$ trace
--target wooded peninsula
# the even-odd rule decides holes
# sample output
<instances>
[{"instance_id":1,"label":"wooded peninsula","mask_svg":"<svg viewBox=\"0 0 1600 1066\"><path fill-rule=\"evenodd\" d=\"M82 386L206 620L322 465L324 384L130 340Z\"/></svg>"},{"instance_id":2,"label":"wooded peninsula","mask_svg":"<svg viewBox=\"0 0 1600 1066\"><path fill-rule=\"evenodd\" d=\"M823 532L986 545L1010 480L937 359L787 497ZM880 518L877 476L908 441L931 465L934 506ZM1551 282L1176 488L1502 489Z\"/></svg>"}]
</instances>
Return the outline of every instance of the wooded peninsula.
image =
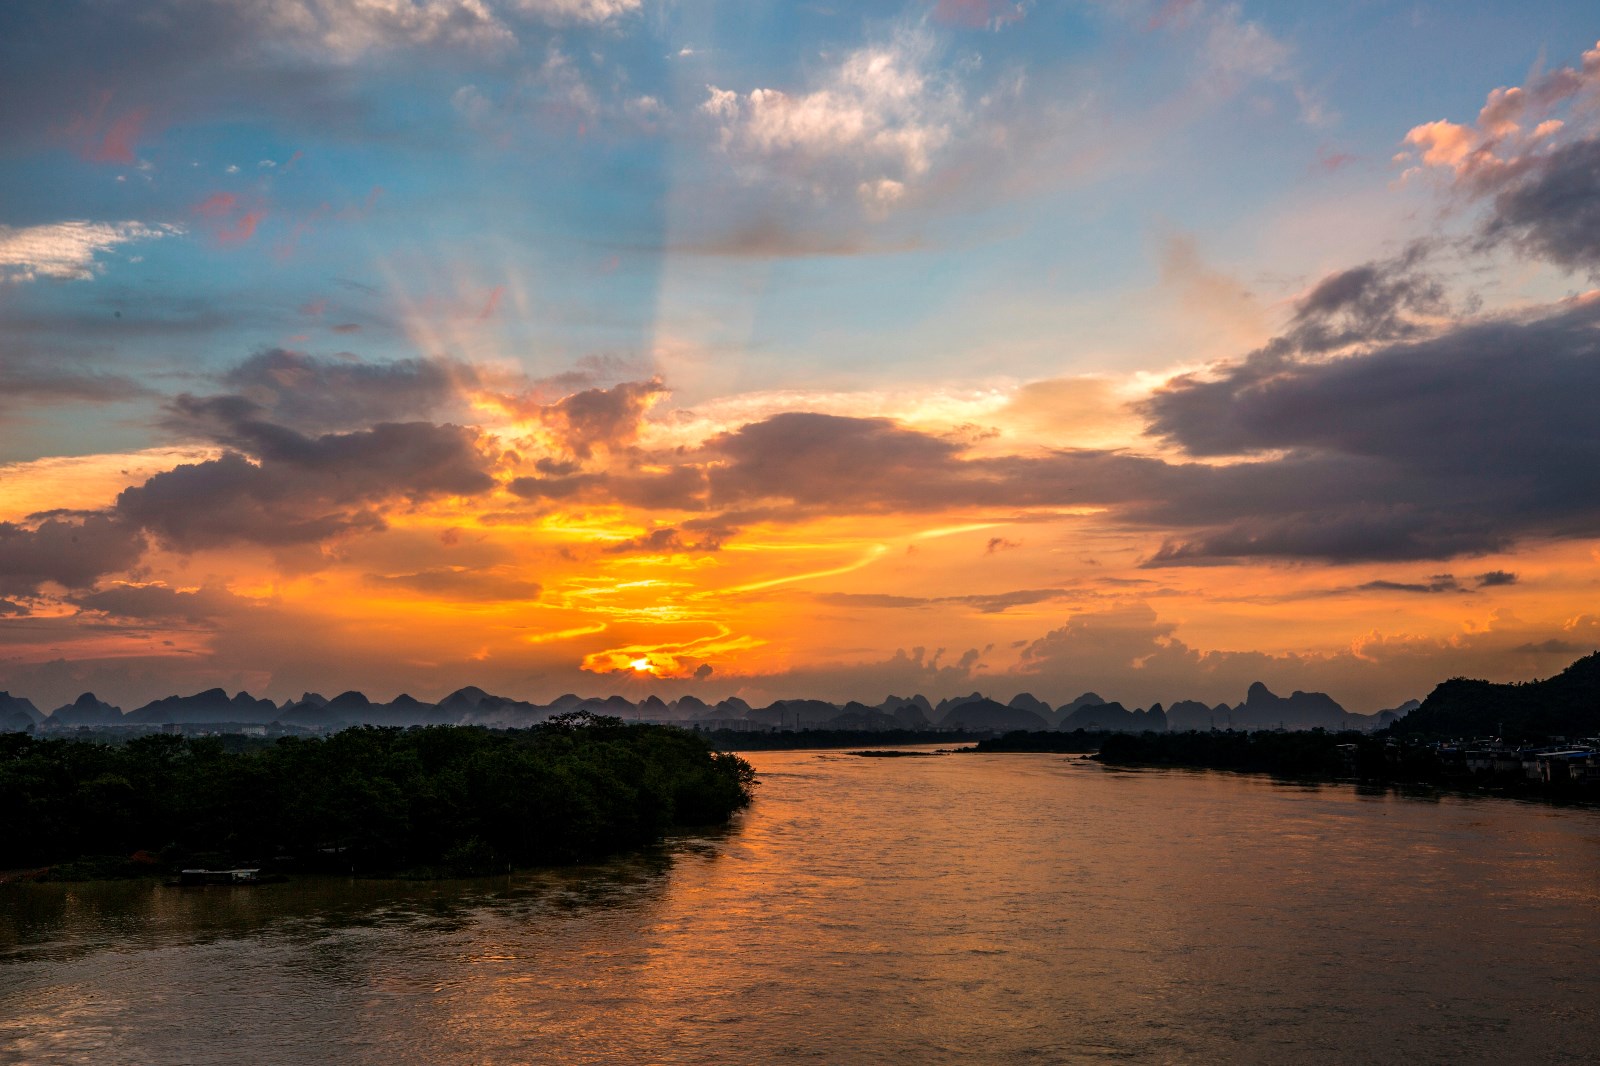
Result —
<instances>
[{"instance_id":1,"label":"wooded peninsula","mask_svg":"<svg viewBox=\"0 0 1600 1066\"><path fill-rule=\"evenodd\" d=\"M7 832L0 836L0 868L54 867L51 875L65 879L163 873L190 865L251 865L277 870L418 876L470 875L587 859L652 843L673 827L722 824L751 801L755 772L737 755L716 751L691 731L581 713L561 716L528 730L494 731L478 727L352 728L320 738L145 735L114 744L0 734L0 809L7 811Z\"/></svg>"}]
</instances>

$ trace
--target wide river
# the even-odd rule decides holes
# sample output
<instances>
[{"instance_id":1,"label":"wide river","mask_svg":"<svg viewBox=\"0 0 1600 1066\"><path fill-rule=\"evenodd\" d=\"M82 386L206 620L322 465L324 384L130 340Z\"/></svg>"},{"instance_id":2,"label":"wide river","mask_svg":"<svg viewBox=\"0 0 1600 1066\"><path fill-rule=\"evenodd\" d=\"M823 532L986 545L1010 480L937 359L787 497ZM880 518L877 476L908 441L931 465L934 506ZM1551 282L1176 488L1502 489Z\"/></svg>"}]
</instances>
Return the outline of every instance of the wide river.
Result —
<instances>
[{"instance_id":1,"label":"wide river","mask_svg":"<svg viewBox=\"0 0 1600 1066\"><path fill-rule=\"evenodd\" d=\"M26 1063L765 1063L799 1059L827 1063L1589 1063L1600 1061L1600 813L1489 799L1415 798L1212 773L1111 771L1069 756L1013 755L872 759L828 752L754 753L762 781L755 806L728 832L677 837L657 853L611 864L479 881L419 884L311 879L251 889L176 889L129 884L0 886L0 1061Z\"/></svg>"}]
</instances>

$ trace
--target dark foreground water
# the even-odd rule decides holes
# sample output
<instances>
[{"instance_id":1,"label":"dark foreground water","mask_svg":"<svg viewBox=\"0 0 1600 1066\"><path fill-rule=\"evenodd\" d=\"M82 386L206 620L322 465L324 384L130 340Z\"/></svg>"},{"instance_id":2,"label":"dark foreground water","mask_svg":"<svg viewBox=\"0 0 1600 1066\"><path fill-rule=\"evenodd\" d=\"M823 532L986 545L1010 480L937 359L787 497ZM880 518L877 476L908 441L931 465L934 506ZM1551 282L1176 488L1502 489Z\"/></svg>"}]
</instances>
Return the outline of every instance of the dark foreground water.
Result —
<instances>
[{"instance_id":1,"label":"dark foreground water","mask_svg":"<svg viewBox=\"0 0 1600 1066\"><path fill-rule=\"evenodd\" d=\"M754 754L764 782L755 807L728 833L677 838L659 854L600 867L485 881L419 885L317 879L251 889L178 889L110 884L0 886L0 1062L116 1064L217 1063L819 1062L1573 1063L1600 1061L1600 813L1482 799L1417 799L1216 774L1111 771L1062 756L998 755L884 760L807 752Z\"/></svg>"}]
</instances>

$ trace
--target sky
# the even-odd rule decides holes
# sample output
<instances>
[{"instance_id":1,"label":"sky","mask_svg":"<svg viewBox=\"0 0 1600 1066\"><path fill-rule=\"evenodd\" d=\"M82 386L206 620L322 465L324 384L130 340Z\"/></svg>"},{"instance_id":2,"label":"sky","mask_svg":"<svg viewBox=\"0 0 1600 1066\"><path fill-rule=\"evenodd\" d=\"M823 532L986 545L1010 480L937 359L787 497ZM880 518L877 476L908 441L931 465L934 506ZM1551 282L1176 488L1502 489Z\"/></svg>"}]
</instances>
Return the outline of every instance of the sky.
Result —
<instances>
[{"instance_id":1,"label":"sky","mask_svg":"<svg viewBox=\"0 0 1600 1066\"><path fill-rule=\"evenodd\" d=\"M436 699L465 684L536 702L561 694L854 699L1028 692L1056 704L1089 690L1126 703L1239 701L1249 683L1326 692L1355 712L1395 706L1449 677L1545 677L1600 646L1600 28L1592 3L1220 3L1213 0L935 0L845 4L630 0L16 0L0 7L0 687L50 708L89 690L124 706L216 686L281 700L311 691Z\"/></svg>"}]
</instances>

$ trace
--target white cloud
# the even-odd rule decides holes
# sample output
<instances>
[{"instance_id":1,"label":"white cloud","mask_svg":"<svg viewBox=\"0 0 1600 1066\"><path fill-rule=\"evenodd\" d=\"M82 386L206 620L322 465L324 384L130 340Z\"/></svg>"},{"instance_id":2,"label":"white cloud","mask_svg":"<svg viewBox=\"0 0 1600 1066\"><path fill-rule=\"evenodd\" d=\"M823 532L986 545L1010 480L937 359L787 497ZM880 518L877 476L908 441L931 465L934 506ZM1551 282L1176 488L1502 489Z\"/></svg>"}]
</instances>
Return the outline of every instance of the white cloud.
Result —
<instances>
[{"instance_id":1,"label":"white cloud","mask_svg":"<svg viewBox=\"0 0 1600 1066\"><path fill-rule=\"evenodd\" d=\"M623 113L635 123L641 130L654 131L667 116L666 108L656 97L648 95L640 95L627 100L623 106Z\"/></svg>"},{"instance_id":2,"label":"white cloud","mask_svg":"<svg viewBox=\"0 0 1600 1066\"><path fill-rule=\"evenodd\" d=\"M245 10L254 12L276 33L318 46L341 57L353 58L376 48L410 45L498 46L515 42L511 31L482 0L271 0L265 3L246 3Z\"/></svg>"},{"instance_id":3,"label":"white cloud","mask_svg":"<svg viewBox=\"0 0 1600 1066\"><path fill-rule=\"evenodd\" d=\"M451 98L453 107L468 123L476 128L481 128L487 125L494 116L495 105L477 86L469 84L459 87Z\"/></svg>"},{"instance_id":4,"label":"white cloud","mask_svg":"<svg viewBox=\"0 0 1600 1066\"><path fill-rule=\"evenodd\" d=\"M1281 78L1287 73L1292 52L1289 46L1275 38L1258 23L1243 19L1237 4L1223 6L1214 14L1207 29L1204 50L1207 61L1214 73L1230 79L1248 80Z\"/></svg>"},{"instance_id":5,"label":"white cloud","mask_svg":"<svg viewBox=\"0 0 1600 1066\"><path fill-rule=\"evenodd\" d=\"M542 88L546 98L580 117L592 118L599 114L600 104L578 65L553 42L547 49L545 61L531 79L532 83Z\"/></svg>"},{"instance_id":6,"label":"white cloud","mask_svg":"<svg viewBox=\"0 0 1600 1066\"><path fill-rule=\"evenodd\" d=\"M515 5L522 12L556 23L600 23L632 13L641 7L641 0L516 0Z\"/></svg>"},{"instance_id":7,"label":"white cloud","mask_svg":"<svg viewBox=\"0 0 1600 1066\"><path fill-rule=\"evenodd\" d=\"M858 187L857 194L861 202L871 215L885 215L889 209L905 195L905 184L885 177L873 182L862 182Z\"/></svg>"},{"instance_id":8,"label":"white cloud","mask_svg":"<svg viewBox=\"0 0 1600 1066\"><path fill-rule=\"evenodd\" d=\"M67 280L89 280L103 267L95 261L97 255L130 241L154 239L181 233L181 228L169 225L152 225L136 222L105 223L78 220L19 228L0 226L0 281L22 282L43 278Z\"/></svg>"},{"instance_id":9,"label":"white cloud","mask_svg":"<svg viewBox=\"0 0 1600 1066\"><path fill-rule=\"evenodd\" d=\"M653 134L669 113L659 98L643 94L626 95L628 86L625 70L607 64L602 54L564 51L558 39L548 43L538 64L524 68L509 86L496 93L473 84L461 85L451 96L452 107L468 127L503 144L532 127L622 131L637 134Z\"/></svg>"},{"instance_id":10,"label":"white cloud","mask_svg":"<svg viewBox=\"0 0 1600 1066\"><path fill-rule=\"evenodd\" d=\"M1293 62L1294 48L1273 35L1259 23L1245 19L1238 4L1230 2L1211 11L1206 19L1202 52L1210 77L1226 92L1231 93L1252 82L1264 81L1281 83L1292 91L1299 107L1301 120L1311 126L1329 125L1335 117L1317 95L1301 83Z\"/></svg>"},{"instance_id":11,"label":"white cloud","mask_svg":"<svg viewBox=\"0 0 1600 1066\"><path fill-rule=\"evenodd\" d=\"M813 90L797 94L760 87L744 94L710 85L700 110L718 123L721 145L730 155L755 166L773 162L781 175L807 178L816 188L881 191L872 197L881 206L904 191L905 183L927 174L935 156L966 120L959 89L932 70L931 40L921 32L900 33L889 45L867 47L851 53Z\"/></svg>"}]
</instances>

